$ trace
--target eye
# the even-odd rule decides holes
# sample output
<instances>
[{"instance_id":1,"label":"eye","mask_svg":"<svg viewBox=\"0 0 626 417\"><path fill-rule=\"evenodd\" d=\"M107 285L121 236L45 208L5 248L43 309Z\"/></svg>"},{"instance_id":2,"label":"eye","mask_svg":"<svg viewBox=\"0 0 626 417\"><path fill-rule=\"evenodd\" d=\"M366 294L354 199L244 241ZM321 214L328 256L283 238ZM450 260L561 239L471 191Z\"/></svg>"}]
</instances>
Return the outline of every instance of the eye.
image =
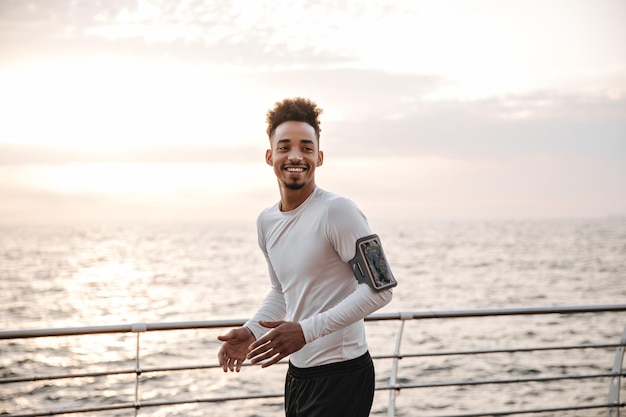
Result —
<instances>
[{"instance_id":1,"label":"eye","mask_svg":"<svg viewBox=\"0 0 626 417\"><path fill-rule=\"evenodd\" d=\"M308 152L312 152L314 151L313 147L307 146L308 147L304 147L304 151Z\"/></svg>"}]
</instances>

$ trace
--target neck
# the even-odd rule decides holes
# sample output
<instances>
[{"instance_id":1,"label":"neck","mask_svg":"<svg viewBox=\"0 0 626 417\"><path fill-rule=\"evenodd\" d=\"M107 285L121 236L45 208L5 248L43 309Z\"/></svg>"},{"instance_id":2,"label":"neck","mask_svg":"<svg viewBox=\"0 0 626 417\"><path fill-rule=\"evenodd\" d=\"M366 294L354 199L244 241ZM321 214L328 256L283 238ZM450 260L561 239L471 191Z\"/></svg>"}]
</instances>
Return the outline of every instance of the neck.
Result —
<instances>
[{"instance_id":1,"label":"neck","mask_svg":"<svg viewBox=\"0 0 626 417\"><path fill-rule=\"evenodd\" d=\"M297 208L311 195L315 188L315 184L312 183L302 188L297 190L290 189L281 184L279 187L281 197L280 202L280 210L284 212L292 211Z\"/></svg>"}]
</instances>

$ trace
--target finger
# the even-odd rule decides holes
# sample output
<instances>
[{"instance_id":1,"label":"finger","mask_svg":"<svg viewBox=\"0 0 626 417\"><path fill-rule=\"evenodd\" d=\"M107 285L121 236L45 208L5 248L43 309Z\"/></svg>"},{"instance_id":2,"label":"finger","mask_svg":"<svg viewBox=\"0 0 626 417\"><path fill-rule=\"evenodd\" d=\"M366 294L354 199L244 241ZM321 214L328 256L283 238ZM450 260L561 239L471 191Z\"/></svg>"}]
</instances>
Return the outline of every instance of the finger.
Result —
<instances>
[{"instance_id":1,"label":"finger","mask_svg":"<svg viewBox=\"0 0 626 417\"><path fill-rule=\"evenodd\" d=\"M241 369L243 364L243 360L239 359L237 360L236 361L236 372L240 372Z\"/></svg>"},{"instance_id":2,"label":"finger","mask_svg":"<svg viewBox=\"0 0 626 417\"><path fill-rule=\"evenodd\" d=\"M227 341L233 338L233 332L232 330L223 335L218 335L217 338L218 340L223 341Z\"/></svg>"},{"instance_id":3,"label":"finger","mask_svg":"<svg viewBox=\"0 0 626 417\"><path fill-rule=\"evenodd\" d=\"M268 342L260 346L255 347L255 348L250 350L248 354L245 356L249 359L251 359L258 356L263 354L271 350L273 348L270 346L270 342Z\"/></svg>"},{"instance_id":4,"label":"finger","mask_svg":"<svg viewBox=\"0 0 626 417\"><path fill-rule=\"evenodd\" d=\"M260 338L249 345L248 350L251 351L258 348L263 346L271 342L274 334L270 331Z\"/></svg>"},{"instance_id":5,"label":"finger","mask_svg":"<svg viewBox=\"0 0 626 417\"><path fill-rule=\"evenodd\" d=\"M253 357L252 356L251 363L256 364L263 361L271 358L280 353L276 350L270 348L263 352L261 352Z\"/></svg>"},{"instance_id":6,"label":"finger","mask_svg":"<svg viewBox=\"0 0 626 417\"><path fill-rule=\"evenodd\" d=\"M218 354L219 363L221 366L224 372L227 372L227 359L224 353L222 352L221 351L219 356Z\"/></svg>"},{"instance_id":7,"label":"finger","mask_svg":"<svg viewBox=\"0 0 626 417\"><path fill-rule=\"evenodd\" d=\"M275 356L272 359L262 364L261 367L264 368L268 367L278 362L287 356L288 355L282 354L280 354Z\"/></svg>"}]
</instances>

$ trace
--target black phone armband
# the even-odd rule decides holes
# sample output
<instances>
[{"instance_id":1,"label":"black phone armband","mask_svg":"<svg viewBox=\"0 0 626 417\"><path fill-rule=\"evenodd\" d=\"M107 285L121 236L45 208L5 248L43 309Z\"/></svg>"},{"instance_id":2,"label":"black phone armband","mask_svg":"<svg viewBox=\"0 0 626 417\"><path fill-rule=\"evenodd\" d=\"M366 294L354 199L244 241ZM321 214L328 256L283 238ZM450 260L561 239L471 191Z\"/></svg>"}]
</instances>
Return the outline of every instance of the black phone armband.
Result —
<instances>
[{"instance_id":1,"label":"black phone armband","mask_svg":"<svg viewBox=\"0 0 626 417\"><path fill-rule=\"evenodd\" d=\"M358 282L366 284L376 291L382 291L396 286L397 282L392 273L383 251L379 236L375 234L358 239L356 243L356 250L354 258L348 262Z\"/></svg>"}]
</instances>

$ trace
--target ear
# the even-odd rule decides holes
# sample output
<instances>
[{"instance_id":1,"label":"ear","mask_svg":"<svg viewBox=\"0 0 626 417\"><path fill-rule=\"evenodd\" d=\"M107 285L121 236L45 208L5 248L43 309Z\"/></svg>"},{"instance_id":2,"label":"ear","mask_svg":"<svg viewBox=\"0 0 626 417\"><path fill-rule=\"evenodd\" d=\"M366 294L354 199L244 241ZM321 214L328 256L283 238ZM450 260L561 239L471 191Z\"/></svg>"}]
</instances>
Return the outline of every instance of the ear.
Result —
<instances>
[{"instance_id":1,"label":"ear","mask_svg":"<svg viewBox=\"0 0 626 417\"><path fill-rule=\"evenodd\" d=\"M324 156L323 151L320 150L318 153L317 163L317 167L321 166L323 163Z\"/></svg>"},{"instance_id":2,"label":"ear","mask_svg":"<svg viewBox=\"0 0 626 417\"><path fill-rule=\"evenodd\" d=\"M265 156L266 162L268 165L273 166L273 159L272 150L267 148Z\"/></svg>"}]
</instances>

